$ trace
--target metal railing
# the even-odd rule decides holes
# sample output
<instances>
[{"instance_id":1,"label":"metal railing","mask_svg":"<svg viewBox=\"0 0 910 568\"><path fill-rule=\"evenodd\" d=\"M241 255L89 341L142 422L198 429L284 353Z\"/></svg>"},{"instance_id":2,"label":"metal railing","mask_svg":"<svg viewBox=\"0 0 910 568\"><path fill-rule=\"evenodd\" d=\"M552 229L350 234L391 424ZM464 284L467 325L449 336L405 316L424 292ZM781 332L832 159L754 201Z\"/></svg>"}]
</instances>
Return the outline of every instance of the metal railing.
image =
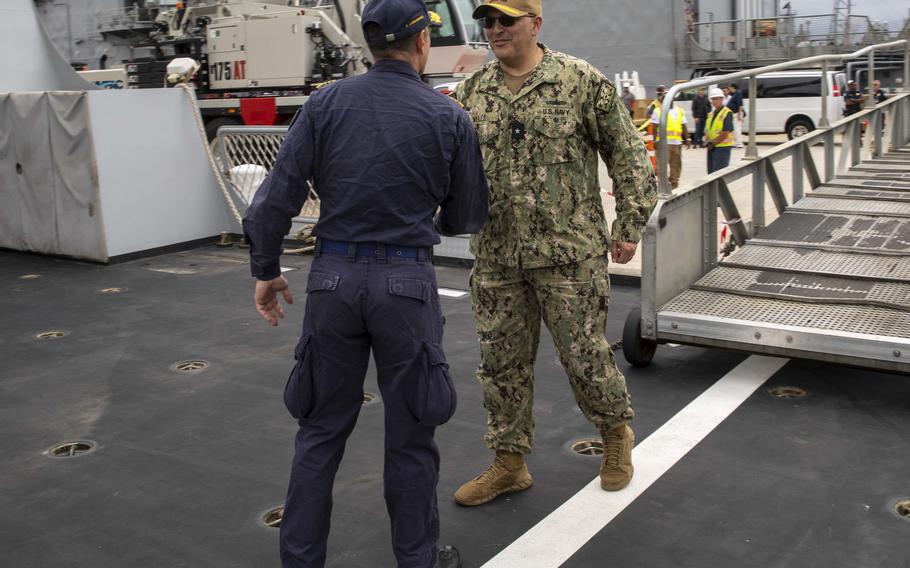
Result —
<instances>
[{"instance_id":1,"label":"metal railing","mask_svg":"<svg viewBox=\"0 0 910 568\"><path fill-rule=\"evenodd\" d=\"M246 209L260 185L273 166L281 145L288 132L289 126L227 126L219 129L216 139L219 172L231 190L233 199L239 203L241 212ZM319 199L311 185L309 195L300 215L304 223L315 223L319 216Z\"/></svg>"},{"instance_id":2,"label":"metal railing","mask_svg":"<svg viewBox=\"0 0 910 568\"><path fill-rule=\"evenodd\" d=\"M717 265L719 244L718 231L718 207L732 233L732 241L739 246L765 227L765 194L770 195L777 213L782 214L791 203L803 198L805 181L814 189L863 160L883 154L887 144L896 149L910 142L910 93L905 92L833 123L827 117L826 73L828 63L869 55L871 81L874 77L873 55L876 50L904 47L904 77L910 77L910 46L907 39L868 47L849 55L824 55L675 85L667 92L665 100L672 100L683 91L748 77L750 81L750 92L755 93L755 77L762 73L822 63L822 119L819 129L780 145L763 155L758 156L755 138L755 96L749 100L749 144L744 162L707 175L694 185L672 194L668 180L666 141L667 113L662 113L660 127L661 149L658 153L659 201L647 224L643 239L642 278L642 337L657 340L657 312L660 306L678 295ZM751 176L751 220L744 218L730 188L730 184ZM776 168L776 163L788 158L792 160L790 202ZM811 151L816 144L823 147L823 168L818 167ZM866 142L863 148L863 127L866 123ZM838 140L841 147L839 156L835 155Z\"/></svg>"},{"instance_id":3,"label":"metal railing","mask_svg":"<svg viewBox=\"0 0 910 568\"><path fill-rule=\"evenodd\" d=\"M910 42L905 39L891 42L873 45L849 54L827 54L741 71L720 76L711 76L672 86L665 96L665 101L673 101L680 92L721 84L728 84L738 79L749 78L749 93L757 94L757 75L794 68L802 68L821 64L821 119L818 127L824 128L829 126L828 105L828 68L831 63L838 63L868 55L868 79L870 86L874 79L875 67L874 55L876 50L886 50L894 48L904 48L904 86L910 78ZM661 195L670 195L667 170L666 133L668 112L661 115L659 127L660 145L658 171ZM748 100L749 132L747 158L753 159L757 157L755 126L757 96L752 95ZM871 96L867 104L872 104Z\"/></svg>"},{"instance_id":4,"label":"metal railing","mask_svg":"<svg viewBox=\"0 0 910 568\"><path fill-rule=\"evenodd\" d=\"M766 61L789 60L826 53L844 53L866 46L898 39L888 29L873 22L866 16L850 16L845 18L835 14L823 14L806 16L784 15L778 17L700 22L691 24L680 46L680 52L688 64L723 62Z\"/></svg>"}]
</instances>

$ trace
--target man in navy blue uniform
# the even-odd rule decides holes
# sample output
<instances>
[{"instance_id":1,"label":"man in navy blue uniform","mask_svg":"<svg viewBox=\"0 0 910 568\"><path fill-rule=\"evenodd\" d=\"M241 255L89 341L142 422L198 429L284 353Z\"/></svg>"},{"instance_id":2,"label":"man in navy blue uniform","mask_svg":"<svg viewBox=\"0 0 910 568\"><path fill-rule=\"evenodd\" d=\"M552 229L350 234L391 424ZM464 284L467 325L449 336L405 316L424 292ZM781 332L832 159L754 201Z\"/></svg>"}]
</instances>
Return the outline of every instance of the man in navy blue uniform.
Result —
<instances>
[{"instance_id":1,"label":"man in navy blue uniform","mask_svg":"<svg viewBox=\"0 0 910 568\"><path fill-rule=\"evenodd\" d=\"M734 147L739 148L743 148L742 137L742 125L745 114L744 103L744 94L742 90L739 90L736 83L731 83L729 86L730 97L726 104L733 114L734 136Z\"/></svg>"},{"instance_id":2,"label":"man in navy blue uniform","mask_svg":"<svg viewBox=\"0 0 910 568\"><path fill-rule=\"evenodd\" d=\"M488 216L489 193L476 134L467 114L455 102L433 90L420 79L430 51L429 26L438 23L438 15L428 13L424 0L372 0L361 15L364 32L376 62L366 74L338 81L315 92L299 112L278 155L274 167L252 201L242 224L250 246L256 310L274 326L284 315L277 297L280 292L288 304L294 302L279 265L282 242L307 196L307 181L311 179L321 199L320 218L313 231L318 241L307 284L308 298L301 337L295 350L296 364L284 391L285 404L299 425L280 538L283 567L320 567L325 564L334 477L362 405L364 377L372 349L385 411L384 493L391 522L393 549L399 568L431 568L437 565L438 513L436 495L440 455L433 439L435 428L451 418L457 401L442 346L443 320L430 253L439 236L478 232Z\"/></svg>"}]
</instances>

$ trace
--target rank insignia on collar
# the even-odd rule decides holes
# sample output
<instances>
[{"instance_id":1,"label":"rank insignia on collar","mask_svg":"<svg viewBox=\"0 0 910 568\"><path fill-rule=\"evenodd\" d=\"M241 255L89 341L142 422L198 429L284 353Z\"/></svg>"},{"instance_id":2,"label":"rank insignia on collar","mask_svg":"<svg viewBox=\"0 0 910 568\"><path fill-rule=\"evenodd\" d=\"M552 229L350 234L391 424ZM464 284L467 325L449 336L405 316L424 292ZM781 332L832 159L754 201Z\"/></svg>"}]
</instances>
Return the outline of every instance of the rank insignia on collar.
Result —
<instances>
[{"instance_id":1,"label":"rank insignia on collar","mask_svg":"<svg viewBox=\"0 0 910 568\"><path fill-rule=\"evenodd\" d=\"M525 136L525 126L520 122L516 120L511 120L510 125L511 139L513 143L517 143L522 141Z\"/></svg>"}]
</instances>

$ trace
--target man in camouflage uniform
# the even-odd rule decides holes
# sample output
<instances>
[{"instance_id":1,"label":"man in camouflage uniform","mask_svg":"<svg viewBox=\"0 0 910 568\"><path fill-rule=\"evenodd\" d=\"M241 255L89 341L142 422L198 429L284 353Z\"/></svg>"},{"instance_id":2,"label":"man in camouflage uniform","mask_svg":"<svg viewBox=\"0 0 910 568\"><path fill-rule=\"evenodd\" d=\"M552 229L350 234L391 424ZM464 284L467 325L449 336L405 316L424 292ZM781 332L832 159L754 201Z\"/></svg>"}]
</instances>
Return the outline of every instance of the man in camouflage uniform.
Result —
<instances>
[{"instance_id":1,"label":"man in camouflage uniform","mask_svg":"<svg viewBox=\"0 0 910 568\"><path fill-rule=\"evenodd\" d=\"M621 490L632 478L631 450L634 436L627 423L634 417L629 395L605 336L609 288L607 252L614 262L625 263L632 259L643 228L656 200L656 182L645 148L614 85L587 62L550 50L535 40L542 24L540 0L489 0L474 10L497 58L464 81L454 95L475 121L491 191L490 215L484 228L470 241L476 259L470 286L482 358L478 372L488 416L487 444L497 455L489 469L457 490L454 500L463 505L481 505L502 493L526 489L533 483L522 456L531 451L533 438L533 372L542 317L552 335L576 399L586 418L598 427L606 445L600 483L605 490ZM610 233L606 226L598 179L598 153L604 158L614 183L617 217Z\"/></svg>"}]
</instances>

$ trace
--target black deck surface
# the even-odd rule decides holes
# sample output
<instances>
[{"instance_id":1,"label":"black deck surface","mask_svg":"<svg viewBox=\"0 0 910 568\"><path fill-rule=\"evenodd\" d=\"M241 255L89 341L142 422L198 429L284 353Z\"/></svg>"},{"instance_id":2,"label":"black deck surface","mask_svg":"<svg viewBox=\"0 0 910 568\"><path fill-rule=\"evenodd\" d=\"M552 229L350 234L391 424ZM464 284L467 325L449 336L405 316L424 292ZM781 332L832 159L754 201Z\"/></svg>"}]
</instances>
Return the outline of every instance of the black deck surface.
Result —
<instances>
[{"instance_id":1,"label":"black deck surface","mask_svg":"<svg viewBox=\"0 0 910 568\"><path fill-rule=\"evenodd\" d=\"M0 567L277 567L277 530L263 526L260 516L283 501L296 426L281 402L302 317L307 256L284 258L298 302L278 329L267 326L252 309L252 286L243 250L202 248L107 267L0 250L0 425L6 434L0 439ZM891 511L894 500L909 497L910 379L807 362L791 362L769 382L807 387L811 395L799 402L779 400L759 391L565 564L580 567L621 566L909 566L910 522ZM466 567L479 567L595 478L600 459L571 454L569 443L595 434L578 411L548 335L541 340L535 395L536 447L528 462L536 482L531 490L471 510L453 505L450 493L489 464L492 454L482 446L485 416L474 372L478 357L468 298L442 300L447 319L445 347L459 393L459 411L437 434L443 461L439 488L442 542L458 545ZM364 407L337 479L329 567L394 567L382 494L382 400ZM664 345L648 369L632 369L617 352L618 362L628 380L638 416L633 425L640 442L745 358L743 354ZM639 302L637 288L618 286L613 289L608 338L618 340L626 313ZM51 459L42 452L70 439L96 441L97 450L75 458ZM439 285L466 290L468 270L439 267ZM175 362L197 359L208 361L211 367L191 375L170 369ZM38 341L34 335L53 329L68 332L62 339ZM371 369L364 390L378 392ZM119 293L100 293L111 286L126 289Z\"/></svg>"},{"instance_id":2,"label":"black deck surface","mask_svg":"<svg viewBox=\"0 0 910 568\"><path fill-rule=\"evenodd\" d=\"M728 419L564 566L571 567L628 566L717 566L747 568L829 568L833 567L904 568L910 565L910 523L891 512L893 504L910 493L907 454L910 423L910 381L895 376L803 361L791 361L764 386L796 386L809 390L806 398L785 401L771 396L763 389L753 395Z\"/></svg>"}]
</instances>

